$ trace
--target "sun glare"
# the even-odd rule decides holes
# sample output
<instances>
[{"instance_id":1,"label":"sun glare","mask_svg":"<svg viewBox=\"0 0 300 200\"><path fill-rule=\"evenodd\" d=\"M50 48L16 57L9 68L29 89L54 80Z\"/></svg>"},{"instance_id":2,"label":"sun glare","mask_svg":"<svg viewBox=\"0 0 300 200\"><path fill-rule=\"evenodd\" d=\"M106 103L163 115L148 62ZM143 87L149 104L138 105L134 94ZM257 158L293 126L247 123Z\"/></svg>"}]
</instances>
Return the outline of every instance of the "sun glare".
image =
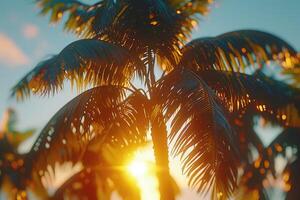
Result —
<instances>
[{"instance_id":1,"label":"sun glare","mask_svg":"<svg viewBox=\"0 0 300 200\"><path fill-rule=\"evenodd\" d=\"M138 160L133 160L128 166L128 170L133 176L137 178L145 176L148 170L148 167L146 163L142 161Z\"/></svg>"},{"instance_id":2,"label":"sun glare","mask_svg":"<svg viewBox=\"0 0 300 200\"><path fill-rule=\"evenodd\" d=\"M141 191L141 199L144 200L158 200L159 198L158 188L158 184L155 172L154 161L154 157L150 148L146 148L138 151L133 158L128 164L127 166L127 170L130 175L131 176L136 179L138 185Z\"/></svg>"}]
</instances>

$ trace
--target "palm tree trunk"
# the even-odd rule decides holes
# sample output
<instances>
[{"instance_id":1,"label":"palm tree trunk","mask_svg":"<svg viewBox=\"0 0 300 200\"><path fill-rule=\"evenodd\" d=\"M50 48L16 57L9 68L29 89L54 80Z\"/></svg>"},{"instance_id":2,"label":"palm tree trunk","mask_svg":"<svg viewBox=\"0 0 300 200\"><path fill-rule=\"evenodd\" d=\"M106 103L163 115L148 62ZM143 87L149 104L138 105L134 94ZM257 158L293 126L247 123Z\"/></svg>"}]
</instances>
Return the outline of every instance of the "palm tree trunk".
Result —
<instances>
[{"instance_id":1,"label":"palm tree trunk","mask_svg":"<svg viewBox=\"0 0 300 200\"><path fill-rule=\"evenodd\" d=\"M167 136L166 127L161 113L159 116L155 117L155 118L152 122L152 128L151 132L152 136L154 152L156 163L157 172L157 176L159 184L160 199L163 200L174 200L175 198L174 189L173 185L169 171L168 147L167 142Z\"/></svg>"},{"instance_id":2,"label":"palm tree trunk","mask_svg":"<svg viewBox=\"0 0 300 200\"><path fill-rule=\"evenodd\" d=\"M156 171L159 185L160 199L163 200L174 200L175 198L174 192L174 188L171 177L169 171L168 147L167 142L167 134L166 127L162 113L161 114L159 110L158 113L153 113L154 115L151 121L152 126L151 133L153 144L154 153L156 165ZM151 47L148 47L147 57L148 61L148 67L147 82L151 100L155 94L152 93L152 87L155 83L154 65L155 65L155 55ZM153 110L157 110L154 107Z\"/></svg>"}]
</instances>

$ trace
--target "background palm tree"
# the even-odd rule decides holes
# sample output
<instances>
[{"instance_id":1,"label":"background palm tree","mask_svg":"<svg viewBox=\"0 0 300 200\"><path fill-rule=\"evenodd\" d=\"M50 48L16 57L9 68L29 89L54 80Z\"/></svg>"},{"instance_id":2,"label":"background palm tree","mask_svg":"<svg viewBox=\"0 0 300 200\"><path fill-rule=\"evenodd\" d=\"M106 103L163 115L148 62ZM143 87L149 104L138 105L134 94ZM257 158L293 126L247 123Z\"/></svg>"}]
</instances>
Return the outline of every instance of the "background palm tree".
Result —
<instances>
[{"instance_id":1,"label":"background palm tree","mask_svg":"<svg viewBox=\"0 0 300 200\"><path fill-rule=\"evenodd\" d=\"M64 80L70 80L80 90L88 86L93 88L75 98L56 114L44 130L34 146L36 171L45 170L48 166L53 166L56 161L72 160L74 162L79 162L93 137L108 137L122 147L134 140L143 140L147 134L146 129L139 129L149 125L157 167L161 199L175 199L169 172L168 138L174 143L172 152L182 158L183 170L189 179L189 184L205 194L211 193L212 198L224 199L230 196L236 185L237 167L239 159L239 150L237 145L237 134L233 127L231 114L244 113L246 108L253 107L261 112L274 116L280 116L289 125L298 125L298 115L296 111L299 107L297 101L287 101L294 98L293 94L279 97L272 92L273 86L270 82L242 73L249 65L254 69L259 68L264 64L274 60L285 68L292 68L299 64L299 57L294 49L281 39L268 33L251 30L243 30L227 33L216 37L196 39L186 44L193 28L197 25L197 19L209 10L210 0L103 0L91 6L74 0L36 0L42 9L42 13L51 12L51 21L55 22L60 20L64 14L69 14L65 23L66 29L76 32L80 36L88 38L71 43L57 55L40 63L13 88L13 94L20 98L30 95L31 93L44 95L56 92L63 88ZM120 129L124 133L117 137L109 136ZM138 87L134 79L139 79L142 83L142 87Z\"/></svg>"},{"instance_id":2,"label":"background palm tree","mask_svg":"<svg viewBox=\"0 0 300 200\"><path fill-rule=\"evenodd\" d=\"M268 112L264 112L264 106L260 107L251 107L251 106L246 109L244 113L238 115L234 118L236 129L238 132L240 145L239 146L242 157L242 172L240 176L239 186L236 192L235 199L271 199L268 191L270 187L274 187L274 182L267 188L266 183L271 178L279 182L280 178L283 179L282 184L280 189L283 191L289 191L288 187L293 187L293 184L290 184L287 177L289 172L287 170L281 171L276 170L278 163L276 165L276 160L279 154L284 154L286 149L292 146L297 149L297 139L296 133L298 129L299 122L290 123L286 121L286 115L273 115L273 113ZM255 89L257 95L261 95L264 93L271 92L282 97L282 100L277 101L276 106L290 107L293 103L295 105L299 113L299 106L297 102L299 101L299 90L290 86L285 83L266 76L259 70L254 73L252 77L261 80L262 86L264 82L268 82L270 87ZM263 124L276 125L280 125L285 130L277 136L268 146L264 145L260 138L254 130L255 121L254 118L258 116L263 116ZM288 163L294 161L295 156L289 156ZM290 177L297 177L296 174ZM287 164L288 167L291 164Z\"/></svg>"},{"instance_id":3,"label":"background palm tree","mask_svg":"<svg viewBox=\"0 0 300 200\"><path fill-rule=\"evenodd\" d=\"M7 195L6 198L15 199L19 196L19 197L23 197L25 193L26 185L26 180L24 176L25 171L25 165L24 161L26 156L25 154L19 154L18 149L19 145L27 139L32 136L35 130L31 129L24 131L19 131L16 126L17 124L17 114L12 108L8 108L3 115L0 124L0 184L1 190Z\"/></svg>"}]
</instances>

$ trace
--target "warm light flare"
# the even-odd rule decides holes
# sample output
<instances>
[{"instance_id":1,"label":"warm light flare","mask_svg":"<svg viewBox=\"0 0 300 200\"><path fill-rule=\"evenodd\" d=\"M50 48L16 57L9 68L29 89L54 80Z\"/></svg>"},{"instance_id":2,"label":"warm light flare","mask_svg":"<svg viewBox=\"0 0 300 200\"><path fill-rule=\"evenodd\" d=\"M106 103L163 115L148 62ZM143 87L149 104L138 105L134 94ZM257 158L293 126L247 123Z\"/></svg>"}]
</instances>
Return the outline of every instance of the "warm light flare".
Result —
<instances>
[{"instance_id":1,"label":"warm light flare","mask_svg":"<svg viewBox=\"0 0 300 200\"><path fill-rule=\"evenodd\" d=\"M128 166L128 170L133 176L137 178L145 176L146 173L148 172L149 168L145 162L138 160L133 160Z\"/></svg>"},{"instance_id":2,"label":"warm light flare","mask_svg":"<svg viewBox=\"0 0 300 200\"><path fill-rule=\"evenodd\" d=\"M127 164L126 169L130 175L129 178L133 178L136 180L139 187L141 191L141 199L144 200L154 200L159 199L158 186L158 182L156 176L154 161L154 157L153 153L150 148L144 148L146 149L139 150L134 156L131 161Z\"/></svg>"}]
</instances>

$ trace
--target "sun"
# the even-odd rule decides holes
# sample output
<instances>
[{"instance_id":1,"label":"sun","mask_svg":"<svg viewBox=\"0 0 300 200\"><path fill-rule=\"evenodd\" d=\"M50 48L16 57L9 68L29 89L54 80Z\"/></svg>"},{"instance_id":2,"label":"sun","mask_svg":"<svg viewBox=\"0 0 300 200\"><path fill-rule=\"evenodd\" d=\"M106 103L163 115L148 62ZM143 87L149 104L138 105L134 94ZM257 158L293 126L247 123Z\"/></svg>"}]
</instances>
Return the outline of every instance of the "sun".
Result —
<instances>
[{"instance_id":1,"label":"sun","mask_svg":"<svg viewBox=\"0 0 300 200\"><path fill-rule=\"evenodd\" d=\"M154 156L151 150L151 148L146 148L140 150L136 152L132 159L130 160L126 166L126 169L130 177L135 179L141 191L141 199L144 200L158 200L159 198L158 187L158 182L156 177L156 173L154 161Z\"/></svg>"},{"instance_id":2,"label":"sun","mask_svg":"<svg viewBox=\"0 0 300 200\"><path fill-rule=\"evenodd\" d=\"M149 170L149 166L143 161L139 160L133 160L127 167L127 169L131 175L132 175L137 178L142 177L144 177L148 171Z\"/></svg>"}]
</instances>

